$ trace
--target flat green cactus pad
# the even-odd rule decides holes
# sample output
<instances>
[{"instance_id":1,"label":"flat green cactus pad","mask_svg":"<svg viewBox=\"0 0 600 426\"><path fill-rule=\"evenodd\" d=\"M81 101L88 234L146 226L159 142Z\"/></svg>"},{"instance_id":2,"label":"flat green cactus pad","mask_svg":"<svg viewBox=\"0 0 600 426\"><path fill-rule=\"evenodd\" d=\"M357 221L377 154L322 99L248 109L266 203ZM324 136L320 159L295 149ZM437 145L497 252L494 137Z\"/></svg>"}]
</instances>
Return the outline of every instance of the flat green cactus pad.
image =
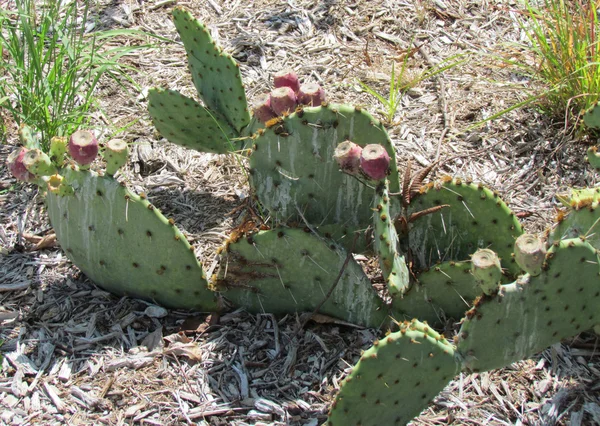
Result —
<instances>
[{"instance_id":1,"label":"flat green cactus pad","mask_svg":"<svg viewBox=\"0 0 600 426\"><path fill-rule=\"evenodd\" d=\"M158 131L171 142L182 146L204 152L225 153L241 149L240 141L236 140L237 134L217 113L211 112L194 100L183 95L176 91L160 89L152 89L149 93L149 103L148 108L154 124Z\"/></svg>"},{"instance_id":2,"label":"flat green cactus pad","mask_svg":"<svg viewBox=\"0 0 600 426\"><path fill-rule=\"evenodd\" d=\"M388 188L388 181L386 180L378 186L374 197L373 214L374 244L375 251L379 258L380 265L389 293L392 298L401 298L408 290L410 285L409 274L404 255L399 252L398 236L390 212L390 198Z\"/></svg>"},{"instance_id":3,"label":"flat green cactus pad","mask_svg":"<svg viewBox=\"0 0 600 426\"><path fill-rule=\"evenodd\" d=\"M598 103L596 105L587 110L584 114L583 117L584 124L588 127L594 129L600 129L600 107Z\"/></svg>"},{"instance_id":4,"label":"flat green cactus pad","mask_svg":"<svg viewBox=\"0 0 600 426\"><path fill-rule=\"evenodd\" d=\"M600 203L600 188L589 188L584 190L572 190L570 197L560 197L564 204L569 207L569 211L565 218L561 220L549 238L549 243L563 239L570 238L577 238L581 236L585 237L587 242L597 249L600 249L600 209L598 208Z\"/></svg>"},{"instance_id":5,"label":"flat green cactus pad","mask_svg":"<svg viewBox=\"0 0 600 426\"><path fill-rule=\"evenodd\" d=\"M454 350L447 340L432 330L424 323L414 322L401 324L401 331L390 334L376 343L361 356L360 360L343 382L330 411L327 423L328 426L373 425L405 425L426 408L428 403L453 379L459 369L454 357Z\"/></svg>"},{"instance_id":6,"label":"flat green cactus pad","mask_svg":"<svg viewBox=\"0 0 600 426\"><path fill-rule=\"evenodd\" d=\"M356 230L365 230L372 222L371 206L373 191L355 178L340 171L333 157L336 146L341 142L349 139L362 146L369 144L382 144L391 156L390 191L397 192L399 188L394 149L383 126L366 112L349 106L329 104L321 107L307 107L292 114L261 132L255 141L255 149L250 158L251 183L261 203L270 210L276 221L284 222L295 221L303 224L304 219L315 226L338 224L339 231L328 230L337 241L352 243L353 237L343 237L351 234Z\"/></svg>"},{"instance_id":7,"label":"flat green cactus pad","mask_svg":"<svg viewBox=\"0 0 600 426\"><path fill-rule=\"evenodd\" d=\"M450 261L433 266L427 271L418 274L417 281L402 298L396 298L392 301L393 315L397 320L417 317L421 320L426 321L432 325L440 326L444 324L446 319L452 318L456 320L461 319L466 311L472 307L472 302L482 293L471 273L471 264L467 262L458 262Z\"/></svg>"},{"instance_id":8,"label":"flat green cactus pad","mask_svg":"<svg viewBox=\"0 0 600 426\"><path fill-rule=\"evenodd\" d=\"M153 301L167 307L211 311L218 310L216 294L208 289L208 284L204 273L194 254L193 249L179 230L147 201L132 193L111 177L98 177L95 173L64 169L65 179L74 187L74 196L59 196L48 192L47 201L48 213L60 244L74 264L95 283L109 291L121 295L127 295Z\"/></svg>"},{"instance_id":9,"label":"flat green cactus pad","mask_svg":"<svg viewBox=\"0 0 600 426\"><path fill-rule=\"evenodd\" d=\"M449 181L436 182L425 187L422 193L414 197L407 212L411 214L436 206L446 204L451 205L432 214L422 216L409 225L408 244L412 252L415 271L426 269L437 263L453 260L460 261L466 260L479 248L488 248L494 250L499 256L502 262L502 267L514 277L521 271L511 257L515 239L523 232L518 220L498 195L481 185L477 185L457 179Z\"/></svg>"},{"instance_id":10,"label":"flat green cactus pad","mask_svg":"<svg viewBox=\"0 0 600 426\"><path fill-rule=\"evenodd\" d=\"M465 366L472 371L483 371L498 368L528 357L563 339L584 331L600 323L600 272L598 252L590 245L578 238L556 242L546 254L546 265L541 275L534 277L524 276L522 280L503 286L499 295L484 298L468 313L459 333L458 349L465 361Z\"/></svg>"},{"instance_id":11,"label":"flat green cactus pad","mask_svg":"<svg viewBox=\"0 0 600 426\"><path fill-rule=\"evenodd\" d=\"M176 8L172 11L174 23L185 47L193 81L200 96L208 108L218 113L226 119L234 129L239 132L251 122L245 93L238 65L232 57L216 45L205 26L199 22L186 10L180 8Z\"/></svg>"},{"instance_id":12,"label":"flat green cactus pad","mask_svg":"<svg viewBox=\"0 0 600 426\"><path fill-rule=\"evenodd\" d=\"M331 241L299 229L280 228L272 230L259 232L229 243L223 253L217 281L217 286L227 298L253 312L289 313L294 312L312 312L325 297L339 273L347 257L346 252ZM350 259L337 286L328 300L321 308L320 312L352 323L375 327L379 327L386 319L387 311L362 269L354 260Z\"/></svg>"}]
</instances>

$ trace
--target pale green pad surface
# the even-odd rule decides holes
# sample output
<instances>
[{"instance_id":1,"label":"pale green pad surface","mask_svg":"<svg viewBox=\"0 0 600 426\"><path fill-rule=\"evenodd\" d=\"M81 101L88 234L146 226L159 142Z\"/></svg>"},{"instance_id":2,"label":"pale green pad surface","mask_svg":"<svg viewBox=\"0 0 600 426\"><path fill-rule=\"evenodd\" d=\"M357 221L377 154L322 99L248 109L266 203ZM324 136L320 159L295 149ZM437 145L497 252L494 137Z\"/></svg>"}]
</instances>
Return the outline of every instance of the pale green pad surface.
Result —
<instances>
[{"instance_id":1,"label":"pale green pad surface","mask_svg":"<svg viewBox=\"0 0 600 426\"><path fill-rule=\"evenodd\" d=\"M48 193L47 200L48 212L59 242L73 263L96 284L111 292L150 300L170 308L193 309L205 311L217 310L216 294L208 289L205 275L189 244L180 231L147 201L132 193L112 178L98 176L90 172L63 170L67 180L75 189L74 195L63 197Z\"/></svg>"},{"instance_id":2,"label":"pale green pad surface","mask_svg":"<svg viewBox=\"0 0 600 426\"><path fill-rule=\"evenodd\" d=\"M383 126L366 112L346 105L329 104L325 107L306 107L301 114L297 112L284 119L282 124L277 124L267 129L255 142L255 150L250 158L251 183L260 201L271 213L277 221L284 222L294 221L303 224L299 210L311 225L316 226L335 224L340 227L327 227L327 232L348 249L353 239L351 234L357 229L364 230L372 223L371 205L374 191L356 179L340 171L333 157L335 148L339 143L349 139L361 146L378 143L384 146L391 158L390 191L397 192L399 188L394 149Z\"/></svg>"},{"instance_id":3,"label":"pale green pad surface","mask_svg":"<svg viewBox=\"0 0 600 426\"><path fill-rule=\"evenodd\" d=\"M597 103L596 105L587 110L583 116L583 120L586 126L590 128L596 129L600 129L600 107Z\"/></svg>"},{"instance_id":4,"label":"pale green pad surface","mask_svg":"<svg viewBox=\"0 0 600 426\"><path fill-rule=\"evenodd\" d=\"M188 61L193 81L200 96L208 108L217 112L221 115L239 132L250 122L250 114L248 109L246 97L238 65L229 54L223 52L214 42L205 26L192 17L190 12L177 8L172 11L174 23L185 47L188 57Z\"/></svg>"},{"instance_id":5,"label":"pale green pad surface","mask_svg":"<svg viewBox=\"0 0 600 426\"><path fill-rule=\"evenodd\" d=\"M414 283L403 298L395 298L392 303L393 315L396 320L415 318L427 322L432 325L443 325L445 319L452 318L458 321L471 306L474 299L482 293L470 271L471 267L470 262L458 262L450 261L433 266L428 270L417 275L418 282Z\"/></svg>"},{"instance_id":6,"label":"pale green pad surface","mask_svg":"<svg viewBox=\"0 0 600 426\"><path fill-rule=\"evenodd\" d=\"M468 260L478 248L488 248L494 250L501 259L502 267L515 276L521 271L511 256L515 240L523 232L518 220L502 200L490 190L479 185L463 183L457 185L457 180L444 183L435 183L423 194L415 196L409 207L409 214L439 205L447 204L451 206L432 214L421 217L409 225L409 244L416 270L426 269L437 263L453 260L460 261Z\"/></svg>"},{"instance_id":7,"label":"pale green pad surface","mask_svg":"<svg viewBox=\"0 0 600 426\"><path fill-rule=\"evenodd\" d=\"M211 112L194 100L172 90L154 89L149 91L149 102L148 109L157 130L167 139L171 142L188 148L203 152L226 153L239 148L238 144L234 139L238 134L223 120L215 112Z\"/></svg>"},{"instance_id":8,"label":"pale green pad surface","mask_svg":"<svg viewBox=\"0 0 600 426\"><path fill-rule=\"evenodd\" d=\"M538 277L530 277L529 282L515 283L503 286L501 294L485 299L467 315L468 319L464 321L459 334L458 350L465 359L465 366L472 371L483 371L502 367L530 356L561 340L591 328L600 322L600 269L596 250L588 244L578 239L563 240L558 247L553 246L546 255L547 268Z\"/></svg>"},{"instance_id":9,"label":"pale green pad surface","mask_svg":"<svg viewBox=\"0 0 600 426\"><path fill-rule=\"evenodd\" d=\"M332 426L372 426L405 425L426 408L429 402L452 380L460 368L454 359L452 346L438 334L424 324L415 321L410 323L402 324L400 331L391 334L377 342L361 356L360 360L343 382L330 411L327 425Z\"/></svg>"},{"instance_id":10,"label":"pale green pad surface","mask_svg":"<svg viewBox=\"0 0 600 426\"><path fill-rule=\"evenodd\" d=\"M582 236L586 236L586 241L597 249L600 249L600 209L598 208L600 203L600 188L582 190L572 190L570 199L565 200L572 203L570 210L566 218L559 223L549 238L549 243L559 240L569 238L574 238Z\"/></svg>"},{"instance_id":11,"label":"pale green pad surface","mask_svg":"<svg viewBox=\"0 0 600 426\"><path fill-rule=\"evenodd\" d=\"M263 312L286 314L292 312L312 312L323 299L335 281L346 258L346 252L334 244L331 240L321 239L311 233L307 233L300 229L280 228L268 231L262 231L240 239L234 243L230 243L222 255L217 285L227 298L253 312ZM356 324L378 327L384 322L387 316L387 311L362 269L354 260L350 259L341 279L331 296L319 312Z\"/></svg>"}]
</instances>

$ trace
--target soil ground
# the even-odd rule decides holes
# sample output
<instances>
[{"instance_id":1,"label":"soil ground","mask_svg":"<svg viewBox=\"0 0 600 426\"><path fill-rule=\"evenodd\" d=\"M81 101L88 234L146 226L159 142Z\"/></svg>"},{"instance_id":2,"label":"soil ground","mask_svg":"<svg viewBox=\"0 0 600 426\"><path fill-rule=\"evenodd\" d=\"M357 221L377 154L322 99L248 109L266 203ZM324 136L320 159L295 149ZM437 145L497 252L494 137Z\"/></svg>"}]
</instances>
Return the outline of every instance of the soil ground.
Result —
<instances>
[{"instance_id":1,"label":"soil ground","mask_svg":"<svg viewBox=\"0 0 600 426\"><path fill-rule=\"evenodd\" d=\"M5 359L0 377L0 424L268 424L321 425L340 381L376 336L376 331L337 324L312 323L296 334L300 319L294 315L279 317L235 311L220 316L164 310L135 299L115 297L95 286L72 265L58 246L52 245L52 231L44 212L43 201L32 186L16 183L0 162L0 338ZM526 230L539 233L552 223L557 203L555 195L569 186L596 186L599 178L585 167L584 142L575 130L532 109L518 109L474 128L470 127L525 98L535 83L502 65L499 56L532 61L516 44L526 40L517 22L521 15L515 2L481 0L337 1L141 1L119 0L94 4L100 28L136 28L174 40L178 37L168 15L173 6L184 6L208 26L220 45L238 60L251 104L270 88L272 74L283 68L294 68L303 80L322 84L331 101L361 105L376 115L381 106L358 87L359 78L386 97L393 62L398 70L408 54L406 79L459 54L467 62L416 86L404 96L389 128L401 169L410 161L424 167L439 157L443 162L435 174L469 177L496 189L516 213L523 214ZM124 58L142 92L105 82L98 92L101 108L91 121L99 137L108 137L117 128L132 124L121 136L136 147L123 177L134 190L144 193L186 232L206 267L212 266L216 250L232 227L242 219L242 213L231 214L249 194L244 177L234 158L187 151L164 141L154 129L147 112L147 89L164 86L194 96L182 45L168 44ZM507 368L486 373L457 376L413 424L489 425L600 425L600 340L592 333L585 333ZM0 146L0 157L5 158L16 143L14 127L8 145ZM43 238L48 247L34 250ZM120 39L125 45L136 40Z\"/></svg>"}]
</instances>

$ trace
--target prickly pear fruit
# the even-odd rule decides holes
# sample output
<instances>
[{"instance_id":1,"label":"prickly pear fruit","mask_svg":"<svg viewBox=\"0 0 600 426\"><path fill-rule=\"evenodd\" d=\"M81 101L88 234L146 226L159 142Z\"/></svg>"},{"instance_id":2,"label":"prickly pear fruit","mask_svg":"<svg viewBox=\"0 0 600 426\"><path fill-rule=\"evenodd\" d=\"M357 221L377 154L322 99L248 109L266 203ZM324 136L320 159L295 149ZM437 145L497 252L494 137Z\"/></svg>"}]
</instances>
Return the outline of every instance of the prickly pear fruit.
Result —
<instances>
[{"instance_id":1,"label":"prickly pear fruit","mask_svg":"<svg viewBox=\"0 0 600 426\"><path fill-rule=\"evenodd\" d=\"M386 177L388 173L390 164L390 156L382 145L376 144L369 144L364 147L361 154L360 162L360 166L364 174L369 178L375 180L380 180Z\"/></svg>"},{"instance_id":2,"label":"prickly pear fruit","mask_svg":"<svg viewBox=\"0 0 600 426\"><path fill-rule=\"evenodd\" d=\"M502 278L502 270L499 259L496 253L489 249L478 249L472 256L472 267L471 271L483 292L488 295L493 295L498 291Z\"/></svg>"},{"instance_id":3,"label":"prickly pear fruit","mask_svg":"<svg viewBox=\"0 0 600 426\"><path fill-rule=\"evenodd\" d=\"M307 83L302 85L301 84L298 94L298 102L303 105L315 106L319 106L326 101L325 91L317 84L313 83Z\"/></svg>"},{"instance_id":4,"label":"prickly pear fruit","mask_svg":"<svg viewBox=\"0 0 600 426\"><path fill-rule=\"evenodd\" d=\"M49 156L40 150L38 149L31 149L24 154L23 161L24 165L30 173L39 177L42 176L48 176L56 173L56 168L52 163Z\"/></svg>"},{"instance_id":5,"label":"prickly pear fruit","mask_svg":"<svg viewBox=\"0 0 600 426\"><path fill-rule=\"evenodd\" d=\"M264 123L278 116L271 108L271 98L267 93L260 101L255 107L253 111L255 116L260 123Z\"/></svg>"},{"instance_id":6,"label":"prickly pear fruit","mask_svg":"<svg viewBox=\"0 0 600 426\"><path fill-rule=\"evenodd\" d=\"M600 153L598 153L598 147L596 146L591 146L587 151L587 159L589 163L594 169L599 170L600 170Z\"/></svg>"},{"instance_id":7,"label":"prickly pear fruit","mask_svg":"<svg viewBox=\"0 0 600 426\"><path fill-rule=\"evenodd\" d=\"M334 152L334 158L337 162L341 170L351 175L358 175L360 171L360 159L363 148L350 140L347 140L338 144Z\"/></svg>"},{"instance_id":8,"label":"prickly pear fruit","mask_svg":"<svg viewBox=\"0 0 600 426\"><path fill-rule=\"evenodd\" d=\"M274 74L273 79L273 83L275 88L285 87L289 87L296 93L299 91L300 85L297 74L293 70L287 69L286 70L282 70Z\"/></svg>"},{"instance_id":9,"label":"prickly pear fruit","mask_svg":"<svg viewBox=\"0 0 600 426\"><path fill-rule=\"evenodd\" d=\"M270 104L271 108L276 115L281 115L285 112L289 112L294 111L297 104L296 96L294 92L291 88L287 87L281 87L273 90L270 95Z\"/></svg>"},{"instance_id":10,"label":"prickly pear fruit","mask_svg":"<svg viewBox=\"0 0 600 426\"><path fill-rule=\"evenodd\" d=\"M12 152L7 159L7 165L12 175L17 179L26 182L30 182L34 180L35 176L27 170L23 162L24 155L30 150L24 147L20 147Z\"/></svg>"},{"instance_id":11,"label":"prickly pear fruit","mask_svg":"<svg viewBox=\"0 0 600 426\"><path fill-rule=\"evenodd\" d=\"M50 143L50 151L49 149L50 158L55 165L60 166L63 164L65 155L67 151L67 137L52 137Z\"/></svg>"},{"instance_id":12,"label":"prickly pear fruit","mask_svg":"<svg viewBox=\"0 0 600 426\"><path fill-rule=\"evenodd\" d=\"M69 153L74 160L81 166L85 167L92 163L98 153L99 148L97 139L95 137L91 132L83 130L77 130L70 138L68 148Z\"/></svg>"},{"instance_id":13,"label":"prickly pear fruit","mask_svg":"<svg viewBox=\"0 0 600 426\"><path fill-rule=\"evenodd\" d=\"M104 153L104 157L107 164L106 167L106 174L113 176L117 172L119 168L126 164L129 152L127 142L121 139L112 139L107 143L106 148Z\"/></svg>"},{"instance_id":14,"label":"prickly pear fruit","mask_svg":"<svg viewBox=\"0 0 600 426\"><path fill-rule=\"evenodd\" d=\"M546 251L544 244L537 236L530 234L523 234L516 239L514 248L515 260L521 269L533 276L541 275L542 270L542 266L545 259Z\"/></svg>"},{"instance_id":15,"label":"prickly pear fruit","mask_svg":"<svg viewBox=\"0 0 600 426\"><path fill-rule=\"evenodd\" d=\"M47 185L48 191L56 195L63 196L73 195L74 191L73 187L67 184L63 176L59 174L51 175L47 181Z\"/></svg>"}]
</instances>

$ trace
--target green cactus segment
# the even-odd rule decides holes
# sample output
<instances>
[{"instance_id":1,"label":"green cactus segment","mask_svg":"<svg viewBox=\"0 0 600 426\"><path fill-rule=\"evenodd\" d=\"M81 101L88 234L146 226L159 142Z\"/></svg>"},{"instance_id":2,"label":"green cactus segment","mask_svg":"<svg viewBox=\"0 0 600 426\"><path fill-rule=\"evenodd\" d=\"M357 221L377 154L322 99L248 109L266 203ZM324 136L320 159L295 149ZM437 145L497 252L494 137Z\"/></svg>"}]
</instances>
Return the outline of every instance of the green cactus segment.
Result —
<instances>
[{"instance_id":1,"label":"green cactus segment","mask_svg":"<svg viewBox=\"0 0 600 426\"><path fill-rule=\"evenodd\" d=\"M587 159L591 167L595 169L596 170L600 171L600 153L598 152L598 148L597 146L593 146L587 149Z\"/></svg>"},{"instance_id":2,"label":"green cactus segment","mask_svg":"<svg viewBox=\"0 0 600 426\"><path fill-rule=\"evenodd\" d=\"M387 179L378 186L374 199L373 216L374 242L375 251L379 258L380 265L389 293L392 298L400 297L410 289L409 277L409 273L404 256L399 253L398 237L390 211L390 200L388 188L388 182Z\"/></svg>"},{"instance_id":3,"label":"green cactus segment","mask_svg":"<svg viewBox=\"0 0 600 426\"><path fill-rule=\"evenodd\" d=\"M149 103L148 108L154 124L158 131L167 139L173 143L202 152L225 153L240 149L240 142L234 140L238 135L227 122L192 99L185 96L176 91L160 89L152 89L149 93Z\"/></svg>"},{"instance_id":4,"label":"green cactus segment","mask_svg":"<svg viewBox=\"0 0 600 426\"><path fill-rule=\"evenodd\" d=\"M324 298L334 283L347 257L347 253L331 241L300 229L280 228L272 230L259 232L229 243L224 251L217 280L217 286L227 298L253 312L265 312L286 314L292 312L312 312ZM354 260L350 258L341 278L330 297L320 309L320 313L361 325L378 327L386 320L387 312L361 267Z\"/></svg>"},{"instance_id":5,"label":"green cactus segment","mask_svg":"<svg viewBox=\"0 0 600 426\"><path fill-rule=\"evenodd\" d=\"M391 158L390 191L399 192L398 174L393 146L383 126L366 112L350 106L329 104L321 107L307 107L299 110L259 133L255 141L255 149L250 158L251 183L261 203L268 208L276 220L282 222L295 221L301 223L308 222L316 226L338 224L344 238L337 240L349 247L344 241L352 242L352 233L357 230L364 231L372 222L371 207L373 192L356 178L341 172L333 156L338 143L349 139L361 146L371 143L384 145Z\"/></svg>"},{"instance_id":6,"label":"green cactus segment","mask_svg":"<svg viewBox=\"0 0 600 426\"><path fill-rule=\"evenodd\" d=\"M48 192L47 201L48 213L60 244L74 264L95 283L113 293L132 296L154 301L167 307L208 311L213 311L218 308L214 293L208 289L208 284L204 273L194 254L193 249L179 230L146 200L132 193L111 178L98 176L90 172L64 170L65 178L74 189L74 195L65 197Z\"/></svg>"},{"instance_id":7,"label":"green cactus segment","mask_svg":"<svg viewBox=\"0 0 600 426\"><path fill-rule=\"evenodd\" d=\"M594 247L600 250L600 211L599 207L600 199L600 188L590 188L583 190L572 190L570 197L566 196L559 197L563 203L569 207L569 211L566 217L562 219L550 236L548 242L552 243L561 239L583 237Z\"/></svg>"},{"instance_id":8,"label":"green cactus segment","mask_svg":"<svg viewBox=\"0 0 600 426\"><path fill-rule=\"evenodd\" d=\"M416 317L434 326L443 326L448 319L460 320L465 312L472 307L473 300L481 294L481 289L477 286L474 278L471 273L471 266L469 262L460 262L448 261L434 266L418 275L417 280L403 298L395 298L392 302L392 308L393 316L397 319L407 319Z\"/></svg>"},{"instance_id":9,"label":"green cactus segment","mask_svg":"<svg viewBox=\"0 0 600 426\"><path fill-rule=\"evenodd\" d=\"M39 139L31 127L26 125L22 123L19 128L18 133L19 139L22 145L29 149L37 149L41 148Z\"/></svg>"},{"instance_id":10,"label":"green cactus segment","mask_svg":"<svg viewBox=\"0 0 600 426\"><path fill-rule=\"evenodd\" d=\"M227 120L233 128L239 132L251 121L245 93L238 65L232 57L216 45L205 26L199 22L187 11L177 7L173 12L174 23L186 50L193 81L200 96L208 108L217 112Z\"/></svg>"},{"instance_id":11,"label":"green cactus segment","mask_svg":"<svg viewBox=\"0 0 600 426\"><path fill-rule=\"evenodd\" d=\"M446 204L450 206L428 215L421 216L409 225L408 244L412 252L414 265L417 271L427 269L436 263L454 260L460 261L467 260L478 248L488 248L495 251L501 259L502 266L510 275L517 276L521 270L511 257L515 239L524 232L518 220L498 195L481 185L476 185L455 179L451 181L433 183L424 187L422 193L414 197L409 207L409 215L427 209Z\"/></svg>"},{"instance_id":12,"label":"green cactus segment","mask_svg":"<svg viewBox=\"0 0 600 426\"><path fill-rule=\"evenodd\" d=\"M358 363L343 382L330 411L327 423L328 426L367 425L405 425L426 408L429 402L451 381L459 370L458 365L455 360L453 347L441 336L433 331L424 324L415 321L402 324L400 331L390 334L376 343L362 355Z\"/></svg>"},{"instance_id":13,"label":"green cactus segment","mask_svg":"<svg viewBox=\"0 0 600 426\"><path fill-rule=\"evenodd\" d=\"M459 333L458 350L464 359L465 365L470 371L483 371L498 368L528 357L563 339L584 331L600 323L600 271L598 253L591 245L577 238L557 242L551 247L546 256L546 265L543 272L538 277L523 276L521 280L504 286L496 296L483 298L473 309L468 312Z\"/></svg>"},{"instance_id":14,"label":"green cactus segment","mask_svg":"<svg viewBox=\"0 0 600 426\"><path fill-rule=\"evenodd\" d=\"M598 103L585 112L583 116L583 120L585 125L590 128L595 129L600 129L600 107Z\"/></svg>"}]
</instances>

